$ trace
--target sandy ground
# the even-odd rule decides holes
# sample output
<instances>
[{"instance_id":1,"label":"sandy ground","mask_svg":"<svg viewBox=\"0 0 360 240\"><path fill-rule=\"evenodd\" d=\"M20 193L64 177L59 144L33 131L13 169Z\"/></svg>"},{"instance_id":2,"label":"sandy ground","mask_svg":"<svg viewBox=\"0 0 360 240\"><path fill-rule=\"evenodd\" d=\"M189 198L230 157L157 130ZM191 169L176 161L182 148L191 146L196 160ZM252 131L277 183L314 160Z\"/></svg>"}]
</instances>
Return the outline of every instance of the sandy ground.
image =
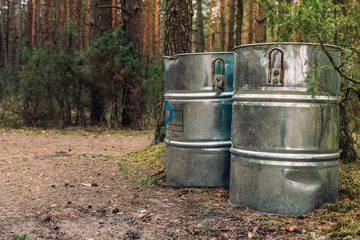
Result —
<instances>
[{"instance_id":1,"label":"sandy ground","mask_svg":"<svg viewBox=\"0 0 360 240\"><path fill-rule=\"evenodd\" d=\"M147 135L130 136L120 135L64 135L53 133L46 133L38 135L28 135L20 133L0 134L0 239L8 239L25 234L31 239L191 239L286 239L303 236L306 231L301 225L307 218L297 216L284 218L264 215L245 209L231 207L227 202L228 191L224 189L175 189L164 186L141 189L134 188L131 179L120 173L118 162L108 160L107 156L118 156L148 146L151 142ZM281 224L282 228L274 226L272 222ZM296 228L288 228L296 224Z\"/></svg>"}]
</instances>

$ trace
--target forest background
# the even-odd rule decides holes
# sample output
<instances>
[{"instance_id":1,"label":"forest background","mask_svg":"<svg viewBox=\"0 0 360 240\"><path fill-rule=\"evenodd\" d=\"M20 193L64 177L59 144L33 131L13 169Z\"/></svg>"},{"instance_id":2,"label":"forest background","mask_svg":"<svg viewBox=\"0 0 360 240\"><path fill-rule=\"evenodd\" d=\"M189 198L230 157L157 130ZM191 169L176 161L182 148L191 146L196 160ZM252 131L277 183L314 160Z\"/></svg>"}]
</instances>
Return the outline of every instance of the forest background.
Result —
<instances>
[{"instance_id":1,"label":"forest background","mask_svg":"<svg viewBox=\"0 0 360 240\"><path fill-rule=\"evenodd\" d=\"M175 24L192 27L183 30L191 35L187 52L201 52L230 51L236 46L250 43L273 42L314 42L324 44L334 44L342 47L342 59L340 65L332 64L342 77L341 87L342 93L340 135L340 147L344 161L351 161L355 159L360 128L359 120L360 114L358 103L360 96L360 4L358 0L203 0L98 0L0 0L0 125L7 127L31 126L64 128L71 126L105 125L108 129L131 128L154 129L157 119L161 119L161 106L163 79L162 55L168 53L165 48L168 28ZM170 22L167 12L176 10L171 8L171 2L186 2L189 6L187 24ZM314 71L324 71L325 67Z\"/></svg>"}]
</instances>

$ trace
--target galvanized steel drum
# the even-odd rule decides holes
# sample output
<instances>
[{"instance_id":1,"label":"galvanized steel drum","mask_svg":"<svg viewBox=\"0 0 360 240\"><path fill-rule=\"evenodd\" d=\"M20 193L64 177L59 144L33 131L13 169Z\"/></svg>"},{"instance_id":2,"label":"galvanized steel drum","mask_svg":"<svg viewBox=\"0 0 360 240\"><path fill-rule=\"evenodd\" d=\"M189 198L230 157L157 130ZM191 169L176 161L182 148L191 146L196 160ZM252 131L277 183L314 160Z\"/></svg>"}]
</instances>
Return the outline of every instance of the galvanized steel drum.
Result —
<instances>
[{"instance_id":1,"label":"galvanized steel drum","mask_svg":"<svg viewBox=\"0 0 360 240\"><path fill-rule=\"evenodd\" d=\"M167 185L178 187L217 187L228 186L230 166L231 126L231 117L234 71L235 53L205 53L179 54L169 57L164 57L165 90L166 126L166 159Z\"/></svg>"},{"instance_id":2,"label":"galvanized steel drum","mask_svg":"<svg viewBox=\"0 0 360 240\"><path fill-rule=\"evenodd\" d=\"M336 202L338 197L338 166L339 90L339 76L332 67L328 57L319 45L302 43L270 43L266 44L253 44L236 47L234 51L238 56L238 75L234 84L232 128L231 169L229 203L235 205L242 205L261 212L276 214L304 214L317 208L325 202ZM326 46L327 51L331 55L335 62L339 61L340 49L335 46Z\"/></svg>"}]
</instances>

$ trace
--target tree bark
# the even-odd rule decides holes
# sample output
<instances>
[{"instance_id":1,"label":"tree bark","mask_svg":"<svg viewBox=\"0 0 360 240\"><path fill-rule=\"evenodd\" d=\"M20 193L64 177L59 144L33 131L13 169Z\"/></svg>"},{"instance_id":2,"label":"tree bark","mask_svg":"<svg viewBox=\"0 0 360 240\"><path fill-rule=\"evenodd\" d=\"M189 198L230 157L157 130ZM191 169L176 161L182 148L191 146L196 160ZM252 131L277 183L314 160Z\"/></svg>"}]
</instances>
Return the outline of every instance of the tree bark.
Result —
<instances>
[{"instance_id":1,"label":"tree bark","mask_svg":"<svg viewBox=\"0 0 360 240\"><path fill-rule=\"evenodd\" d=\"M262 43L266 42L266 32L265 15L265 9L263 6L259 5L258 6L257 23L257 30L256 39L256 43Z\"/></svg>"},{"instance_id":2,"label":"tree bark","mask_svg":"<svg viewBox=\"0 0 360 240\"><path fill-rule=\"evenodd\" d=\"M123 30L126 34L128 40L134 44L135 48L138 53L141 46L141 37L139 31L140 25L139 27L140 1L142 0L121 0ZM123 95L126 97L123 99L123 103L122 120L121 122L122 126L127 127L131 126L131 124L136 124L139 117L139 110L138 108L139 104L137 104L140 99L136 98L138 85L139 85L135 75L132 74L131 76L126 76Z\"/></svg>"},{"instance_id":3,"label":"tree bark","mask_svg":"<svg viewBox=\"0 0 360 240\"><path fill-rule=\"evenodd\" d=\"M219 29L220 12L220 9L218 6L215 19L214 34L214 40L213 47L216 48L218 47L219 43L220 30ZM219 0L216 1L219 3ZM219 6L219 4L217 5Z\"/></svg>"},{"instance_id":4,"label":"tree bark","mask_svg":"<svg viewBox=\"0 0 360 240\"><path fill-rule=\"evenodd\" d=\"M248 43L252 43L253 41L253 29L254 13L254 0L249 0L248 3L249 8L248 12L249 10L248 29Z\"/></svg>"},{"instance_id":5,"label":"tree bark","mask_svg":"<svg viewBox=\"0 0 360 240\"><path fill-rule=\"evenodd\" d=\"M116 8L112 8L112 30L115 31L117 26L117 10ZM112 0L112 4L113 6L117 6L117 0Z\"/></svg>"},{"instance_id":6,"label":"tree bark","mask_svg":"<svg viewBox=\"0 0 360 240\"><path fill-rule=\"evenodd\" d=\"M228 46L227 50L231 52L234 46L234 34L235 16L235 0L228 0L228 4L230 13L229 16L228 33Z\"/></svg>"},{"instance_id":7,"label":"tree bark","mask_svg":"<svg viewBox=\"0 0 360 240\"><path fill-rule=\"evenodd\" d=\"M89 0L85 0L85 8L84 21L85 23L83 29L83 49L86 49L88 45L90 37L90 29L89 25L91 24L90 22L89 15L90 9L89 4Z\"/></svg>"},{"instance_id":8,"label":"tree bark","mask_svg":"<svg viewBox=\"0 0 360 240\"><path fill-rule=\"evenodd\" d=\"M91 87L90 89L91 95L90 120L92 124L95 124L101 122L102 120L104 109L104 104L101 97L100 96L100 90L96 87ZM90 34L90 44L99 36L101 31L100 28L100 19L99 0L90 0L89 3L89 12Z\"/></svg>"},{"instance_id":9,"label":"tree bark","mask_svg":"<svg viewBox=\"0 0 360 240\"><path fill-rule=\"evenodd\" d=\"M192 8L192 0L168 0L166 4L165 21L165 32L164 51L164 55L170 56L179 53L187 53L191 52L192 22L192 17L193 13ZM156 144L164 141L165 137L165 116L164 99L162 94L161 100L159 104L158 113L156 123L156 129L154 137L153 144ZM164 86L163 91L164 93Z\"/></svg>"},{"instance_id":10,"label":"tree bark","mask_svg":"<svg viewBox=\"0 0 360 240\"><path fill-rule=\"evenodd\" d=\"M12 43L12 58L11 62L14 66L16 64L17 54L17 33L16 10L17 0L13 0L12 7ZM20 3L21 5L21 2Z\"/></svg>"},{"instance_id":11,"label":"tree bark","mask_svg":"<svg viewBox=\"0 0 360 240\"><path fill-rule=\"evenodd\" d=\"M1 43L1 47L0 51L1 53L0 66L6 68L7 62L7 55L6 40L5 23L6 23L4 5L4 1L6 0L0 0L0 7L1 13L0 17L1 21L0 25L1 29L1 40L0 38Z\"/></svg>"},{"instance_id":12,"label":"tree bark","mask_svg":"<svg viewBox=\"0 0 360 240\"><path fill-rule=\"evenodd\" d=\"M99 0L89 0L89 22L90 28L89 26L90 34L90 43L94 41L100 34L100 14L98 6L99 6Z\"/></svg>"},{"instance_id":13,"label":"tree bark","mask_svg":"<svg viewBox=\"0 0 360 240\"><path fill-rule=\"evenodd\" d=\"M140 4L140 0L121 0L122 14L122 23L123 29L126 34L128 39L132 42L133 42L136 49L140 49L141 43L141 36L139 33L139 24Z\"/></svg>"},{"instance_id":14,"label":"tree bark","mask_svg":"<svg viewBox=\"0 0 360 240\"><path fill-rule=\"evenodd\" d=\"M49 16L50 4L50 0L43 0L43 20L44 24L43 31L43 40L46 41L44 42L49 41L49 31L50 33L49 26Z\"/></svg>"},{"instance_id":15,"label":"tree bark","mask_svg":"<svg viewBox=\"0 0 360 240\"><path fill-rule=\"evenodd\" d=\"M150 40L150 22L151 24L150 17L151 10L150 8L151 4L151 0L147 0L147 4L146 19L145 23L146 25L145 33L144 46L145 64L145 66L148 66L149 58L150 48L149 50Z\"/></svg>"},{"instance_id":16,"label":"tree bark","mask_svg":"<svg viewBox=\"0 0 360 240\"><path fill-rule=\"evenodd\" d=\"M157 59L158 57L158 51L159 51L158 47L159 35L158 37L159 19L159 0L154 0L154 11L153 28L153 32L152 37L153 35L152 48L152 52L154 59Z\"/></svg>"},{"instance_id":17,"label":"tree bark","mask_svg":"<svg viewBox=\"0 0 360 240\"><path fill-rule=\"evenodd\" d=\"M226 50L225 42L226 34L225 14L225 5L224 1L226 0L220 0L220 38L221 50L224 51Z\"/></svg>"},{"instance_id":18,"label":"tree bark","mask_svg":"<svg viewBox=\"0 0 360 240\"><path fill-rule=\"evenodd\" d=\"M203 23L202 4L202 0L196 0L197 11L196 18L196 27L197 25L196 32L195 51L198 52L204 52L205 50L204 34Z\"/></svg>"},{"instance_id":19,"label":"tree bark","mask_svg":"<svg viewBox=\"0 0 360 240\"><path fill-rule=\"evenodd\" d=\"M243 16L243 0L236 0L237 5L236 8L236 28L235 32L236 38L236 45L241 45L242 43L242 34Z\"/></svg>"},{"instance_id":20,"label":"tree bark","mask_svg":"<svg viewBox=\"0 0 360 240\"><path fill-rule=\"evenodd\" d=\"M33 15L33 6L32 1L34 0L28 0L27 5L27 13L26 17L25 32L25 39L31 40L32 38L32 33ZM0 0L1 3L2 0Z\"/></svg>"},{"instance_id":21,"label":"tree bark","mask_svg":"<svg viewBox=\"0 0 360 240\"><path fill-rule=\"evenodd\" d=\"M208 36L207 47L207 51L212 51L212 18L213 12L212 7L213 9L213 1L215 0L211 0L210 3L210 11L209 15L208 30Z\"/></svg>"},{"instance_id":22,"label":"tree bark","mask_svg":"<svg viewBox=\"0 0 360 240\"><path fill-rule=\"evenodd\" d=\"M112 8L100 8L99 15L100 13L100 33L101 35L106 32L112 29ZM111 5L112 1L113 0L100 0L99 3L100 6L107 6Z\"/></svg>"}]
</instances>

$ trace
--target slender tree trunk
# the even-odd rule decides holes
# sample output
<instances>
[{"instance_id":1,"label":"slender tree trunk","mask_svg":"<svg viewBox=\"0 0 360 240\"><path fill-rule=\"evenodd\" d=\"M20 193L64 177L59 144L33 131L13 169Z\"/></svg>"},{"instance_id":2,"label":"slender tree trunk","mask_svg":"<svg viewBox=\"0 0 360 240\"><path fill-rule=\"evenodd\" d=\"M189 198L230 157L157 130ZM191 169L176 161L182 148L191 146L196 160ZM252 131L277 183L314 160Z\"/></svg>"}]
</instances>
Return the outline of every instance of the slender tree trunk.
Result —
<instances>
[{"instance_id":1,"label":"slender tree trunk","mask_svg":"<svg viewBox=\"0 0 360 240\"><path fill-rule=\"evenodd\" d=\"M225 15L225 0L220 0L220 38L221 50L224 51L226 50L225 42L226 34Z\"/></svg>"},{"instance_id":2,"label":"slender tree trunk","mask_svg":"<svg viewBox=\"0 0 360 240\"><path fill-rule=\"evenodd\" d=\"M140 0L121 0L122 12L122 16L123 30L126 34L127 38L133 43L137 52L141 47L141 42L140 38L139 29ZM137 78L136 80L136 75L126 76L123 95L126 97L123 100L122 123L121 121L122 126L127 127L137 123L139 116L139 109L137 109L139 99L136 98L137 88L139 84Z\"/></svg>"},{"instance_id":3,"label":"slender tree trunk","mask_svg":"<svg viewBox=\"0 0 360 240\"><path fill-rule=\"evenodd\" d=\"M6 39L5 38L6 50L6 54L5 52L7 62L5 63L9 64L11 48L10 47L10 39L11 35L10 22L11 22L10 15L11 17L10 12L11 12L10 9L11 9L10 0L7 0L6 3L7 8L6 9L6 29L5 33Z\"/></svg>"},{"instance_id":4,"label":"slender tree trunk","mask_svg":"<svg viewBox=\"0 0 360 240\"><path fill-rule=\"evenodd\" d=\"M49 16L50 4L50 0L43 0L43 11L44 31L44 35L43 37L45 42L48 41L49 41L49 31L50 33L49 26Z\"/></svg>"},{"instance_id":5,"label":"slender tree trunk","mask_svg":"<svg viewBox=\"0 0 360 240\"><path fill-rule=\"evenodd\" d=\"M159 11L159 0L154 0L154 12L153 29L153 39L152 44L153 42L152 49L154 59L157 59L158 57L158 51L159 51L158 47L158 43L159 39L158 33L159 21L158 23L159 17L158 19Z\"/></svg>"},{"instance_id":6,"label":"slender tree trunk","mask_svg":"<svg viewBox=\"0 0 360 240\"><path fill-rule=\"evenodd\" d=\"M266 32L265 15L265 9L263 6L259 5L258 6L257 26L257 30L256 39L256 43L262 43L266 42Z\"/></svg>"},{"instance_id":7,"label":"slender tree trunk","mask_svg":"<svg viewBox=\"0 0 360 240\"><path fill-rule=\"evenodd\" d=\"M104 104L101 97L100 96L100 90L96 87L91 87L90 89L91 95L90 120L92 124L98 123L101 122L104 110ZM94 41L100 34L100 17L99 4L99 0L90 0L89 3L89 7L90 39L90 43Z\"/></svg>"},{"instance_id":8,"label":"slender tree trunk","mask_svg":"<svg viewBox=\"0 0 360 240\"><path fill-rule=\"evenodd\" d=\"M207 47L207 51L211 52L212 50L212 23L213 7L213 1L215 0L211 0L210 3L210 11L209 15L208 30L208 34Z\"/></svg>"},{"instance_id":9,"label":"slender tree trunk","mask_svg":"<svg viewBox=\"0 0 360 240\"><path fill-rule=\"evenodd\" d=\"M100 34L102 34L112 29L112 8L100 8ZM99 5L102 6L107 6L111 5L112 1L113 0L100 0Z\"/></svg>"},{"instance_id":10,"label":"slender tree trunk","mask_svg":"<svg viewBox=\"0 0 360 240\"><path fill-rule=\"evenodd\" d=\"M192 30L192 17L193 13L192 8L192 4L191 0L168 0L166 5L165 20L165 32L164 51L164 55L170 56L179 53L187 53L191 52ZM156 129L154 138L153 143L156 144L164 141L165 135L165 118L164 99L162 95L158 110L158 114L156 124Z\"/></svg>"},{"instance_id":11,"label":"slender tree trunk","mask_svg":"<svg viewBox=\"0 0 360 240\"><path fill-rule=\"evenodd\" d=\"M165 28L161 27L163 26L161 19L162 14L161 7L161 0L157 0L158 2L158 27L157 29L158 33L157 31L158 40L156 44L157 44L157 50L159 55L162 51L161 48L162 50L162 45L160 44L161 42L161 30Z\"/></svg>"},{"instance_id":12,"label":"slender tree trunk","mask_svg":"<svg viewBox=\"0 0 360 240\"><path fill-rule=\"evenodd\" d=\"M248 43L252 43L253 41L253 28L254 12L254 0L249 0L248 2L249 10L248 8L249 13L248 26Z\"/></svg>"},{"instance_id":13,"label":"slender tree trunk","mask_svg":"<svg viewBox=\"0 0 360 240\"><path fill-rule=\"evenodd\" d=\"M28 0L27 5L27 12L25 28L25 39L27 39L31 41L32 37L32 32L33 26L32 28L33 20L33 5L32 1L34 0ZM1 3L2 0L0 0Z\"/></svg>"},{"instance_id":14,"label":"slender tree trunk","mask_svg":"<svg viewBox=\"0 0 360 240\"><path fill-rule=\"evenodd\" d=\"M219 40L220 32L219 27L220 23L219 25L220 17L220 7L217 8L217 9L215 21L214 34L214 42L213 47L216 48L219 46ZM217 6L221 5L219 4L219 0L217 0Z\"/></svg>"},{"instance_id":15,"label":"slender tree trunk","mask_svg":"<svg viewBox=\"0 0 360 240\"><path fill-rule=\"evenodd\" d=\"M115 31L117 26L117 10L115 7L113 8L112 9L112 30ZM112 0L112 5L115 6L117 6L117 0Z\"/></svg>"},{"instance_id":16,"label":"slender tree trunk","mask_svg":"<svg viewBox=\"0 0 360 240\"><path fill-rule=\"evenodd\" d=\"M41 11L41 5L40 0L37 0L35 1L36 5L36 12L35 10L36 14L36 38L35 36L36 40L35 39L36 43L36 44L40 44L41 46L41 36L40 38L41 32L41 21L40 23L41 17L40 19Z\"/></svg>"},{"instance_id":17,"label":"slender tree trunk","mask_svg":"<svg viewBox=\"0 0 360 240\"><path fill-rule=\"evenodd\" d=\"M147 28L143 26L147 24L144 24L143 15L143 8L144 8L143 4L143 0L140 0L139 5L138 23L138 32L140 37L141 35L141 39L139 49L138 47L139 52L143 54L144 52L144 46L145 42L144 37L145 39L144 32L144 28ZM123 21L123 17L121 15L121 22Z\"/></svg>"},{"instance_id":18,"label":"slender tree trunk","mask_svg":"<svg viewBox=\"0 0 360 240\"><path fill-rule=\"evenodd\" d=\"M16 10L17 0L13 0L12 7L12 58L11 62L14 66L15 65L17 61L16 62L17 56L17 33ZM21 5L21 2L20 3Z\"/></svg>"},{"instance_id":19,"label":"slender tree trunk","mask_svg":"<svg viewBox=\"0 0 360 240\"><path fill-rule=\"evenodd\" d=\"M203 23L202 4L202 0L196 0L196 4L197 8L196 25L197 26L196 31L195 52L204 52L205 50L204 34Z\"/></svg>"},{"instance_id":20,"label":"slender tree trunk","mask_svg":"<svg viewBox=\"0 0 360 240\"><path fill-rule=\"evenodd\" d=\"M23 15L22 4L20 0L19 2L18 14L17 21L17 27L18 33L17 35L18 39L17 44L17 48L18 50L22 49L22 44L23 40L22 35L22 31ZM20 57L18 55L16 65L18 66L20 61Z\"/></svg>"},{"instance_id":21,"label":"slender tree trunk","mask_svg":"<svg viewBox=\"0 0 360 240\"><path fill-rule=\"evenodd\" d=\"M6 21L5 16L4 4L5 0L0 0L0 7L1 13L0 17L1 21L0 25L1 27L1 53L0 66L6 68L7 64L7 55L6 40L5 25Z\"/></svg>"},{"instance_id":22,"label":"slender tree trunk","mask_svg":"<svg viewBox=\"0 0 360 240\"><path fill-rule=\"evenodd\" d=\"M125 31L127 36L130 41L134 43L135 48L139 50L141 44L141 40L139 32L139 24L140 4L140 0L121 0L122 12L122 22L123 30Z\"/></svg>"},{"instance_id":23,"label":"slender tree trunk","mask_svg":"<svg viewBox=\"0 0 360 240\"><path fill-rule=\"evenodd\" d=\"M145 24L146 22L146 30L145 35L144 48L145 62L145 66L148 66L149 59L149 55L150 49L149 51L150 39L150 16L151 10L150 8L151 4L151 0L147 0L147 6L146 19Z\"/></svg>"},{"instance_id":24,"label":"slender tree trunk","mask_svg":"<svg viewBox=\"0 0 360 240\"><path fill-rule=\"evenodd\" d=\"M85 24L83 30L83 49L86 49L88 45L90 37L89 28L91 25L89 17L89 0L85 0L85 9L84 20Z\"/></svg>"},{"instance_id":25,"label":"slender tree trunk","mask_svg":"<svg viewBox=\"0 0 360 240\"><path fill-rule=\"evenodd\" d=\"M98 6L99 4L99 0L89 0L89 13L90 37L90 42L93 42L100 34L100 15Z\"/></svg>"},{"instance_id":26,"label":"slender tree trunk","mask_svg":"<svg viewBox=\"0 0 360 240\"><path fill-rule=\"evenodd\" d=\"M228 30L228 46L227 50L231 52L235 44L234 43L234 35L235 17L235 0L228 0L228 4L230 13L229 19Z\"/></svg>"}]
</instances>

